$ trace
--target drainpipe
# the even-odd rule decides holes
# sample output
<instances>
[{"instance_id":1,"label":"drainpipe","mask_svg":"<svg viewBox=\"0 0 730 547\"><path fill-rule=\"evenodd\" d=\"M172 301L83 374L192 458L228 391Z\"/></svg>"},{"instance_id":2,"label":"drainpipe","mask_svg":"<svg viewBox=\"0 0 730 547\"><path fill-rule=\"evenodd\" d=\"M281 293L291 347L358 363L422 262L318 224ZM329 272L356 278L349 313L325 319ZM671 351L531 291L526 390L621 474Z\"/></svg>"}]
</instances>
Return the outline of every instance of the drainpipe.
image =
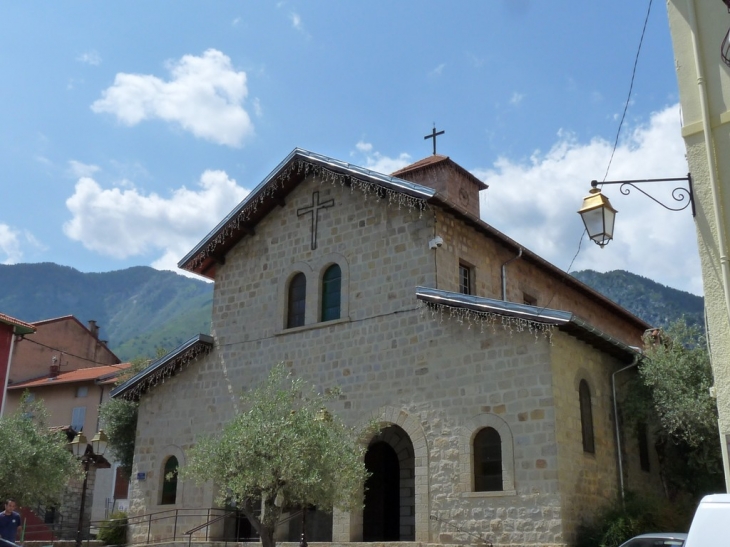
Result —
<instances>
[{"instance_id":1,"label":"drainpipe","mask_svg":"<svg viewBox=\"0 0 730 547\"><path fill-rule=\"evenodd\" d=\"M623 469L623 463L620 433L618 409L617 403L615 377L618 373L637 366L640 354L636 353L631 364L616 371L612 375L611 381L612 383L613 405L615 428L616 438L618 457L617 456L619 470L620 486L620 491L622 503L623 505L625 501L625 491Z\"/></svg>"},{"instance_id":2,"label":"drainpipe","mask_svg":"<svg viewBox=\"0 0 730 547\"><path fill-rule=\"evenodd\" d=\"M522 247L519 247L519 252L516 256L508 260L501 266L502 288L502 300L507 302L506 293L506 266L513 261L519 259L522 255L523 251Z\"/></svg>"}]
</instances>

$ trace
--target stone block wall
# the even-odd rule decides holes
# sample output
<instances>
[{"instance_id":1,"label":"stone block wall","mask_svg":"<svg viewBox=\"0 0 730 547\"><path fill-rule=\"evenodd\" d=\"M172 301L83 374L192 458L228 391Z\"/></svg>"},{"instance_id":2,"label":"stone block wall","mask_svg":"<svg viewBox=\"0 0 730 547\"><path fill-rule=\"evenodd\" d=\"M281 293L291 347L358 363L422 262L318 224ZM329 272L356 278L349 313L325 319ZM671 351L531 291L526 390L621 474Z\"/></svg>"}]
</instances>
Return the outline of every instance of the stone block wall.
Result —
<instances>
[{"instance_id":1,"label":"stone block wall","mask_svg":"<svg viewBox=\"0 0 730 547\"><path fill-rule=\"evenodd\" d=\"M586 362L602 389L593 404L602 428L609 428L610 401L603 385L610 364L597 351L558 331L551 338L497 324L483 329L422 307L415 297L415 287L421 285L456 291L459 259L474 265L476 295L500 298L499 268L512 255L494 242L433 209L422 212L361 195L359 191L309 180L294 189L281 208L258 223L255 236L245 237L217 269L212 326L217 348L142 397L133 476L146 472L146 481L132 481L130 508L133 515L177 508L202 509L213 506L214 486L179 482L175 507L159 505L164 463L173 454L184 467L185 455L200 434L218 432L241 405L238 398L244 389L259 384L274 364L282 361L297 375L321 389L339 385L342 397L330 409L351 424L367 424L373 417L386 427L393 424L405 431L413 446L412 471L413 515L405 515L416 542L469 544L476 534L498 545L566 545L565 522L572 523L581 501L592 507L594 497L565 497L575 483L565 472L561 442L574 442L573 390L576 364ZM503 482L501 492L473 492L473 437L482 427L494 427L502 442ZM555 299L550 291L564 291L599 318L599 307L528 263L510 265L508 297L517 298L521 286L535 292L542 306ZM334 262L342 267L342 313L340 319L319 322L321 273ZM307 304L305 326L285 329L286 284L297 271L307 276ZM362 537L362 514L334 513L332 539L336 542L360 541ZM321 203L332 198L333 206L319 213L317 249L313 250L310 218L297 216L297 210L311 205L315 190ZM591 467L593 489L615 490L615 470L609 462ZM436 233L446 240L442 249L430 250L427 243ZM411 487L411 476L401 476L405 490ZM153 530L152 537L163 537L165 530ZM609 329L611 318L601 320Z\"/></svg>"},{"instance_id":2,"label":"stone block wall","mask_svg":"<svg viewBox=\"0 0 730 547\"><path fill-rule=\"evenodd\" d=\"M577 289L543 268L525 255L516 260L517 252L482 234L475 228L440 210L435 211L435 232L445 240L442 247L436 250L437 289L459 292L458 268L460 262L473 267L475 276L474 295L502 300L502 265L511 260L506 267L506 301L524 303L526 296L534 298L535 305L553 309L571 311L594 326L630 345L641 346L642 328L607 312L602 300Z\"/></svg>"},{"instance_id":3,"label":"stone block wall","mask_svg":"<svg viewBox=\"0 0 730 547\"><path fill-rule=\"evenodd\" d=\"M591 523L598 511L619 499L619 472L611 379L611 375L627 365L578 341L567 335L553 336L552 374L555 405L557 443L559 458L559 478L567 542L573 541L578 526L583 522ZM632 429L626 432L624 424L620 424L623 439L628 440L622 445L625 489L651 494L662 495L655 453L652 457L655 464L651 472L640 471L639 464L638 446ZM590 389L594 436L595 454L588 453L583 451L579 390L580 380L586 380Z\"/></svg>"},{"instance_id":4,"label":"stone block wall","mask_svg":"<svg viewBox=\"0 0 730 547\"><path fill-rule=\"evenodd\" d=\"M77 534L78 525L81 506L81 499L83 487L83 477L71 480L62 495L61 502L58 510L61 529L60 539L75 539ZM88 473L86 494L82 528L82 539L89 539L89 529L94 498L94 488L97 471L95 467L91 466Z\"/></svg>"}]
</instances>

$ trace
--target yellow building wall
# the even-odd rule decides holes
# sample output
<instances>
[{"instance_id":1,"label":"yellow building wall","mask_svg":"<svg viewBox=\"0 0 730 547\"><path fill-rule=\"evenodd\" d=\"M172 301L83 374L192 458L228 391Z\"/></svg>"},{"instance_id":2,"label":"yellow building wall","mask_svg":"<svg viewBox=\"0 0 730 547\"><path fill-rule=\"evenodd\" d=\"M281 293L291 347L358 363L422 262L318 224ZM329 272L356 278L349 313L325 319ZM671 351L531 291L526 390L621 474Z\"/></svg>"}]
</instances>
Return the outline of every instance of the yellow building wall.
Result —
<instances>
[{"instance_id":1,"label":"yellow building wall","mask_svg":"<svg viewBox=\"0 0 730 547\"><path fill-rule=\"evenodd\" d=\"M719 429L721 434L726 486L730 488L730 464L728 458L728 444L730 440L730 337L729 310L730 264L728 256L728 212L730 207L730 68L723 61L720 54L721 46L730 26L730 15L723 1L668 0L667 5L676 65L683 119L682 131L687 150L687 157L693 179L698 243L701 261L708 329L719 416Z\"/></svg>"}]
</instances>

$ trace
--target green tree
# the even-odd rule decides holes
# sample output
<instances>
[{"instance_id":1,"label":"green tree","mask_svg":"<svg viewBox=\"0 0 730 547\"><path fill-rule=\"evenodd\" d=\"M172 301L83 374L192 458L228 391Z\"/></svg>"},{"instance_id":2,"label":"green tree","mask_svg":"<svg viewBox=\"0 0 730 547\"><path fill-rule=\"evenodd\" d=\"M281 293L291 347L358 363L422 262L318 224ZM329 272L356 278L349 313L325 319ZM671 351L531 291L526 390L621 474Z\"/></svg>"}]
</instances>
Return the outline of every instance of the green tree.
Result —
<instances>
[{"instance_id":1,"label":"green tree","mask_svg":"<svg viewBox=\"0 0 730 547\"><path fill-rule=\"evenodd\" d=\"M288 375L283 365L277 365L263 384L241 398L242 408L224 428L220 435L201 437L189 453L187 466L181 469L181 476L191 478L199 483L211 480L219 487L218 504L236 503L260 535L263 547L275 546L273 534L283 508L315 506L328 512L334 507L350 510L362 505L362 490L367 474L363 459L364 448L357 442L358 432L327 412L324 405L336 396L335 391L324 395L318 394L301 380Z\"/></svg>"},{"instance_id":2,"label":"green tree","mask_svg":"<svg viewBox=\"0 0 730 547\"><path fill-rule=\"evenodd\" d=\"M51 505L58 502L63 491L71 478L81 476L81 466L68 448L68 440L62 431L48 429L47 420L47 411L41 402L30 402L25 395L18 410L11 415L0 418L0 487L1 498L15 497L20 505L35 504Z\"/></svg>"},{"instance_id":3,"label":"green tree","mask_svg":"<svg viewBox=\"0 0 730 547\"><path fill-rule=\"evenodd\" d=\"M109 440L109 447L113 456L119 463L127 477L131 475L134 453L138 412L138 402L121 399L110 399L101 405L99 410L101 422ZM120 385L150 365L152 361L145 358L137 358L131 362L131 366L117 377L116 385ZM157 348L157 358L161 357L166 353L164 349Z\"/></svg>"},{"instance_id":4,"label":"green tree","mask_svg":"<svg viewBox=\"0 0 730 547\"><path fill-rule=\"evenodd\" d=\"M134 454L138 409L138 402L121 399L111 399L100 405L100 414L101 422L109 440L109 446L112 456L120 465L127 477L131 475Z\"/></svg>"},{"instance_id":5,"label":"green tree","mask_svg":"<svg viewBox=\"0 0 730 547\"><path fill-rule=\"evenodd\" d=\"M706 442L714 442L719 445L716 402L710 395L710 388L713 384L712 371L704 334L697 326L689 326L683 318L671 324L663 334L648 334L645 338L645 352L646 358L639 370L645 385L651 390L653 404L665 432L673 438L685 442L692 447L697 447Z\"/></svg>"},{"instance_id":6,"label":"green tree","mask_svg":"<svg viewBox=\"0 0 730 547\"><path fill-rule=\"evenodd\" d=\"M654 431L655 447L660 461L662 476L668 496L673 499L682 490L696 498L706 493L723 490L722 463L716 404L710 393L713 379L709 355L702 330L697 325L688 325L684 318L670 324L666 331L653 331L645 337L645 357L640 365L638 378L632 384L622 407L629 426L636 423L656 424Z\"/></svg>"}]
</instances>

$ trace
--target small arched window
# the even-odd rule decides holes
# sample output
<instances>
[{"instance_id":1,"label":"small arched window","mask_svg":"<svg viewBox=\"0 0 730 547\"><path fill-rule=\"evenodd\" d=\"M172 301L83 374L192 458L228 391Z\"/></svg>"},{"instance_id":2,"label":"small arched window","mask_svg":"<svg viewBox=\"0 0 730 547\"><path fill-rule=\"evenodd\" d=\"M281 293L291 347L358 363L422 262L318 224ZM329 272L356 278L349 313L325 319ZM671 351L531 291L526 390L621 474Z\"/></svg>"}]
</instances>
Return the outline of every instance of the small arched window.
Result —
<instances>
[{"instance_id":1,"label":"small arched window","mask_svg":"<svg viewBox=\"0 0 730 547\"><path fill-rule=\"evenodd\" d=\"M328 321L340 318L341 312L341 285L342 275L340 266L336 264L332 264L324 273L322 280L322 294L321 321Z\"/></svg>"},{"instance_id":2,"label":"small arched window","mask_svg":"<svg viewBox=\"0 0 730 547\"><path fill-rule=\"evenodd\" d=\"M164 467L163 476L161 503L162 505L169 504L175 504L176 500L178 475L178 459L174 456L170 456L167 460Z\"/></svg>"},{"instance_id":3,"label":"small arched window","mask_svg":"<svg viewBox=\"0 0 730 547\"><path fill-rule=\"evenodd\" d=\"M595 454L594 429L593 425L591 396L590 389L586 380L581 380L579 387L579 393L580 411L582 434L583 450L587 453Z\"/></svg>"},{"instance_id":4,"label":"small arched window","mask_svg":"<svg viewBox=\"0 0 730 547\"><path fill-rule=\"evenodd\" d=\"M306 298L306 278L304 274L299 271L291 280L289 285L288 294L287 323L287 328L291 328L303 326L305 322Z\"/></svg>"},{"instance_id":5,"label":"small arched window","mask_svg":"<svg viewBox=\"0 0 730 547\"><path fill-rule=\"evenodd\" d=\"M473 444L474 456L473 460L474 470L474 491L478 492L491 491L503 491L502 454L502 441L500 436L496 429L487 427L480 430L474 438Z\"/></svg>"}]
</instances>

